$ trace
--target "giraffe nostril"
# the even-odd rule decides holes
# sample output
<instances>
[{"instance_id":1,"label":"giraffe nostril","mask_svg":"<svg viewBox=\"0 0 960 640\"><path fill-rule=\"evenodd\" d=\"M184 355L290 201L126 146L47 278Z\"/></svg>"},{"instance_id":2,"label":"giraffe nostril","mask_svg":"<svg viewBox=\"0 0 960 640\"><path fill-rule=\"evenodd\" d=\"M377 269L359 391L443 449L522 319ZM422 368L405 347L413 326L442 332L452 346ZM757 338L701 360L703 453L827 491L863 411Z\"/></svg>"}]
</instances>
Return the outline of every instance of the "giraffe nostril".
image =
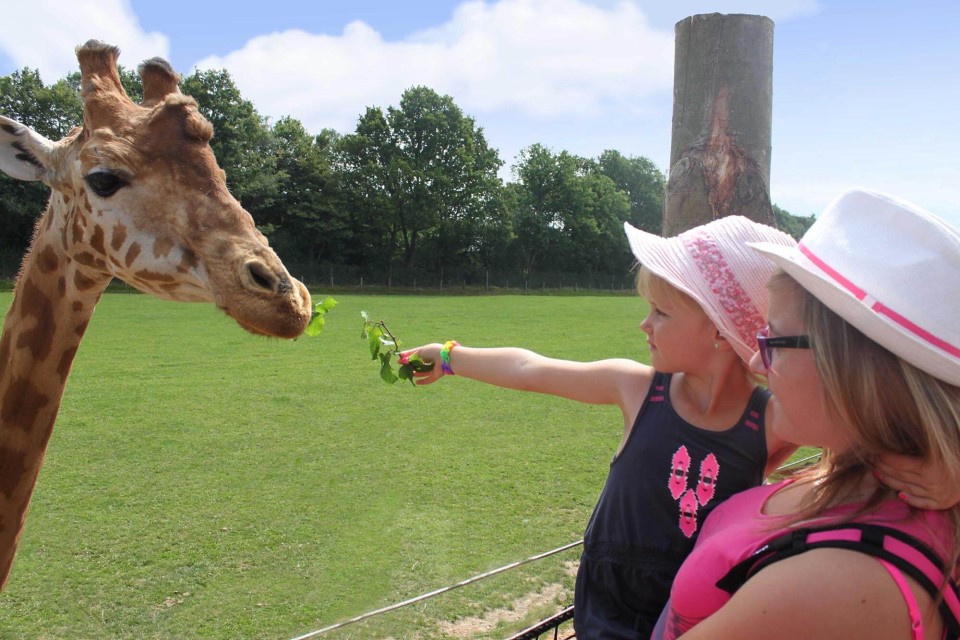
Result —
<instances>
[{"instance_id":1,"label":"giraffe nostril","mask_svg":"<svg viewBox=\"0 0 960 640\"><path fill-rule=\"evenodd\" d=\"M253 283L260 288L270 291L274 290L276 283L276 279L270 271L263 264L255 262L251 262L247 264L248 272Z\"/></svg>"}]
</instances>

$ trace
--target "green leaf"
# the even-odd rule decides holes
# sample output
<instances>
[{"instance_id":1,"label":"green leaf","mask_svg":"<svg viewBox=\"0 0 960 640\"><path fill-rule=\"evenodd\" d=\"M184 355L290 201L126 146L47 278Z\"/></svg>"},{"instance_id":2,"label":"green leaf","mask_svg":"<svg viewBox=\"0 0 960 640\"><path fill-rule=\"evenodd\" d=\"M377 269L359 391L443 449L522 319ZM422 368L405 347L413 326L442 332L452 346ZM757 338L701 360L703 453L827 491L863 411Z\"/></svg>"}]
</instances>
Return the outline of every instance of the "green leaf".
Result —
<instances>
[{"instance_id":1,"label":"green leaf","mask_svg":"<svg viewBox=\"0 0 960 640\"><path fill-rule=\"evenodd\" d=\"M325 325L325 319L324 314L320 313L314 312L308 325L305 331L306 335L311 336L319 335L322 331Z\"/></svg>"},{"instance_id":2,"label":"green leaf","mask_svg":"<svg viewBox=\"0 0 960 640\"><path fill-rule=\"evenodd\" d=\"M383 381L389 384L393 384L398 381L398 377L393 371L391 366L389 357L381 358L382 362L380 372L380 376Z\"/></svg>"},{"instance_id":3,"label":"green leaf","mask_svg":"<svg viewBox=\"0 0 960 640\"><path fill-rule=\"evenodd\" d=\"M368 343L371 355L371 359L376 359L380 353L380 348L381 344L380 339L382 332L378 327L373 327L368 332Z\"/></svg>"},{"instance_id":4,"label":"green leaf","mask_svg":"<svg viewBox=\"0 0 960 640\"><path fill-rule=\"evenodd\" d=\"M308 336L315 336L321 333L325 325L325 314L336 306L336 302L332 297L328 297L322 302L317 304L312 312L311 319L305 331Z\"/></svg>"}]
</instances>

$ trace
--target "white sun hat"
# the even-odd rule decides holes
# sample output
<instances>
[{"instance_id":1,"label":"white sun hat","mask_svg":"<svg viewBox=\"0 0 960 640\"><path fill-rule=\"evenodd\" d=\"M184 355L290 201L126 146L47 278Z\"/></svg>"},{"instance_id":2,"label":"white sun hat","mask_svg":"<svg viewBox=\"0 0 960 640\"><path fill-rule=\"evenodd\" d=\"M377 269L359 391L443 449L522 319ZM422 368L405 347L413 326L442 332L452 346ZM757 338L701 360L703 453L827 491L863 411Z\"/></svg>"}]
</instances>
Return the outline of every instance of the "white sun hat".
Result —
<instances>
[{"instance_id":1,"label":"white sun hat","mask_svg":"<svg viewBox=\"0 0 960 640\"><path fill-rule=\"evenodd\" d=\"M744 362L748 362L757 349L756 334L766 323L768 304L767 282L775 271L774 265L746 246L746 242L762 242L788 249L796 245L795 240L787 234L742 216L727 216L694 228L672 237L665 238L639 230L627 223L624 227L632 252L640 264L697 302Z\"/></svg>"},{"instance_id":2,"label":"white sun hat","mask_svg":"<svg viewBox=\"0 0 960 640\"><path fill-rule=\"evenodd\" d=\"M886 194L865 190L850 190L836 198L817 219L794 249L766 243L750 243L752 247L769 258L816 298L868 337L912 365L950 384L960 386L960 233L926 210Z\"/></svg>"}]
</instances>

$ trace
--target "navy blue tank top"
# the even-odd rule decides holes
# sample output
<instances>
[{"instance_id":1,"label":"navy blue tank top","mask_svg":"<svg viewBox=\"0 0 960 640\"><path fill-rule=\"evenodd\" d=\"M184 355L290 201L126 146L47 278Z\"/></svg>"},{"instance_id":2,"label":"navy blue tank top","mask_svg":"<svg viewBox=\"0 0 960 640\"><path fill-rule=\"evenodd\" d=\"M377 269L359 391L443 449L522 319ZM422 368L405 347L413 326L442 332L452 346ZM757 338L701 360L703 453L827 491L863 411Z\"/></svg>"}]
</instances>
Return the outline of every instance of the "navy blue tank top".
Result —
<instances>
[{"instance_id":1,"label":"navy blue tank top","mask_svg":"<svg viewBox=\"0 0 960 640\"><path fill-rule=\"evenodd\" d=\"M763 418L770 391L760 387L755 390L744 412L736 424L723 431L706 430L690 424L677 415L670 402L671 374L656 372L648 393L622 451L612 460L607 480L584 534L584 555L601 555L616 562L653 566L673 574L692 549L703 521L714 507L734 494L762 483L767 457Z\"/></svg>"}]
</instances>

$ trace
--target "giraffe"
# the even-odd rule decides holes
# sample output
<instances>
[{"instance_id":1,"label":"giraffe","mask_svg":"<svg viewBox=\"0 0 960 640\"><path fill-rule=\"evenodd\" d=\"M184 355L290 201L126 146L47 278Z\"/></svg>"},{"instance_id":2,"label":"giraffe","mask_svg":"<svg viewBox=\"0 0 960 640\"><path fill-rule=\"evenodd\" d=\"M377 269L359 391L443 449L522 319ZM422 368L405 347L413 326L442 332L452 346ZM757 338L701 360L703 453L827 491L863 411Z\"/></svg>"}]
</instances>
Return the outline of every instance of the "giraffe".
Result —
<instances>
[{"instance_id":1,"label":"giraffe","mask_svg":"<svg viewBox=\"0 0 960 640\"><path fill-rule=\"evenodd\" d=\"M139 106L124 93L116 65L120 49L92 39L76 49L81 75L84 123L58 142L50 141L18 122L0 116L0 168L15 179L44 181L52 190L47 209L37 221L31 246L24 258L0 339L0 590L6 585L30 502L76 352L96 306L108 283L115 277L148 294L177 301L213 302L250 333L283 338L297 338L305 329L311 316L311 298L304 284L292 278L240 203L230 194L209 144L213 131L193 99L180 94L177 75L166 61L155 57L139 66L145 96Z\"/></svg>"}]
</instances>

